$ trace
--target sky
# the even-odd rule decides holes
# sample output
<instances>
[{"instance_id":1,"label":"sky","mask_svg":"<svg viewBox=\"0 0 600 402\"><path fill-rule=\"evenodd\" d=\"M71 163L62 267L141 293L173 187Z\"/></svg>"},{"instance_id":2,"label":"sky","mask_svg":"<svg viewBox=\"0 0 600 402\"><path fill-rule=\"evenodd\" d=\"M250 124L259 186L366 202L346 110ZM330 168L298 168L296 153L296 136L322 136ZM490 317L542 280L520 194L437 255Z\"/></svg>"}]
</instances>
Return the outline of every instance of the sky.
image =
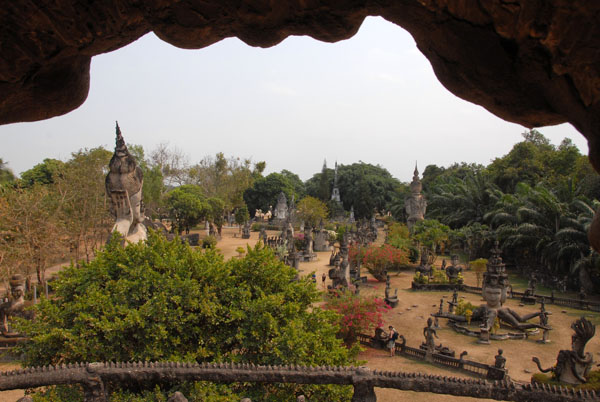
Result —
<instances>
[{"instance_id":1,"label":"sky","mask_svg":"<svg viewBox=\"0 0 600 402\"><path fill-rule=\"evenodd\" d=\"M331 168L335 163L350 164L361 161L382 166L401 181L410 182L416 162L422 172L426 165L448 166L455 162L488 164L495 158L507 154L528 128L501 120L483 108L454 96L439 83L428 61L418 50L410 34L401 28L378 17L369 17L354 37L333 44L321 42L305 36L288 38L276 46L266 49L250 47L236 38L227 39L200 50L185 50L171 46L150 33L127 47L92 58L90 92L84 104L68 114L43 121L0 126L0 156L17 175L50 157L67 161L73 151L101 146L114 150L115 123L117 119L127 143L142 145L148 155L158 144L165 143L185 154L191 164L218 152L231 156L267 162L266 173L290 170L306 180L322 169L324 159ZM588 152L586 139L569 124L537 129L557 145L566 137L571 138L584 155Z\"/></svg>"}]
</instances>

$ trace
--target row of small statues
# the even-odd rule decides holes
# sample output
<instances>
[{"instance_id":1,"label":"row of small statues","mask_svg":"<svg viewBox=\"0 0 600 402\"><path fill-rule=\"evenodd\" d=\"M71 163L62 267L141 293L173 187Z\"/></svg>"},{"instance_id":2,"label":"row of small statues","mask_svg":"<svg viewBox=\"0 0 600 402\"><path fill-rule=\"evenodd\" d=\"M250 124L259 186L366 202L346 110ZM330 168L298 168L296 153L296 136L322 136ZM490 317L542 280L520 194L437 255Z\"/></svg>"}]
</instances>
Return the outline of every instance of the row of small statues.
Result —
<instances>
[{"instance_id":1,"label":"row of small statues","mask_svg":"<svg viewBox=\"0 0 600 402\"><path fill-rule=\"evenodd\" d=\"M451 255L451 262L449 266L446 266L446 261L444 258L440 269L445 272L449 282L454 283L459 281L459 274L462 274L463 268L459 263L459 257L456 255ZM433 274L433 265L429 263L429 255L426 253L422 253L420 260L420 265L416 267L415 272L427 277L431 278Z\"/></svg>"}]
</instances>

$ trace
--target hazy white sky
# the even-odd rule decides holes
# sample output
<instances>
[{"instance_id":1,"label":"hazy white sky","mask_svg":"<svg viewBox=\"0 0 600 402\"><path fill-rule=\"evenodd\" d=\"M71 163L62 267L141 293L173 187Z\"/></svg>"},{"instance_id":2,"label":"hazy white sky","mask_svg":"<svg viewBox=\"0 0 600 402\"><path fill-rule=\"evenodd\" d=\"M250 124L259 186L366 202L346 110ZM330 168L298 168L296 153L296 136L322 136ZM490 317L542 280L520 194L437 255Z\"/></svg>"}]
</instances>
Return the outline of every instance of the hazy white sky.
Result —
<instances>
[{"instance_id":1,"label":"hazy white sky","mask_svg":"<svg viewBox=\"0 0 600 402\"><path fill-rule=\"evenodd\" d=\"M438 82L429 63L417 49L412 37L401 28L380 18L368 18L354 38L332 44L319 42L309 37L290 37L275 47L264 49L249 47L237 39L227 39L201 50L181 50L161 41L151 33L122 49L92 58L90 91L87 101L74 112L45 121L0 126L0 155L18 175L48 157L67 160L73 151L102 145L112 150L114 146L114 121L118 120L126 142L143 145L147 153L160 143L166 142L187 154L191 163L216 152L267 162L267 173L288 169L306 180L321 169L324 158L331 168L335 161L345 165L360 161L382 165L401 181L410 181L416 160L421 170L428 164L443 166L462 161L486 164L509 151L526 129L522 126L506 122L477 106L454 96ZM587 155L587 144L583 136L568 124L538 129L556 145L567 136Z\"/></svg>"}]
</instances>

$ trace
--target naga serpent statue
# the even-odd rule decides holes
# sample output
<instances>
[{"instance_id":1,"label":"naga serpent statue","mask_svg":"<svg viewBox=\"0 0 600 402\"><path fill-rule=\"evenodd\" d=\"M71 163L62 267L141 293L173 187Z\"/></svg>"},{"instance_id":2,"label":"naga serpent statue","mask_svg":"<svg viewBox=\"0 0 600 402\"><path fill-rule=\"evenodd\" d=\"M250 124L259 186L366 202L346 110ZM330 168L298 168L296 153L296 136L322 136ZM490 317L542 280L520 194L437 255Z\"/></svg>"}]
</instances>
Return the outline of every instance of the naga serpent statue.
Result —
<instances>
[{"instance_id":1,"label":"naga serpent statue","mask_svg":"<svg viewBox=\"0 0 600 402\"><path fill-rule=\"evenodd\" d=\"M572 337L572 350L560 350L557 359L556 365L547 369L542 369L539 359L536 357L531 358L537 365L539 370L545 373L552 372L554 376L558 381L574 385L586 383L586 378L593 364L593 358L592 354L584 351L586 344L595 335L595 326L588 320L582 317L571 324L571 328L576 332Z\"/></svg>"},{"instance_id":2,"label":"naga serpent statue","mask_svg":"<svg viewBox=\"0 0 600 402\"><path fill-rule=\"evenodd\" d=\"M119 126L117 121L116 126L116 142L115 151L109 163L109 172L106 177L105 183L106 189L106 193L109 198L111 211L116 219L112 232L119 232L127 242L135 243L147 239L147 232L145 226L143 225L144 217L142 213L142 197L143 175L141 168L138 166L135 159L129 152L122 136Z\"/></svg>"}]
</instances>

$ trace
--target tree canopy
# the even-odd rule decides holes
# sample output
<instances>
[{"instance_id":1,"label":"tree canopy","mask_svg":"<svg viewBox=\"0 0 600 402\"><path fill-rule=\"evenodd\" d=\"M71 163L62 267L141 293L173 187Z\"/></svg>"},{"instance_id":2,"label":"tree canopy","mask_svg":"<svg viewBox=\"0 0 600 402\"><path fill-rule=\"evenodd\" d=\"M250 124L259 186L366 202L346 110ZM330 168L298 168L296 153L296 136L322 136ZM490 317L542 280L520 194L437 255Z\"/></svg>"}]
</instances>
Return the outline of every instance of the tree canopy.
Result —
<instances>
[{"instance_id":1,"label":"tree canopy","mask_svg":"<svg viewBox=\"0 0 600 402\"><path fill-rule=\"evenodd\" d=\"M272 173L264 177L258 178L251 187L247 188L243 196L251 216L253 216L258 208L264 212L268 211L270 206L275 207L279 193L284 192L289 203L294 195L297 201L300 195L296 191L295 183L290 182L290 173Z\"/></svg>"},{"instance_id":2,"label":"tree canopy","mask_svg":"<svg viewBox=\"0 0 600 402\"><path fill-rule=\"evenodd\" d=\"M27 366L88 361L172 360L189 362L222 361L260 364L353 365L352 354L355 350L345 348L337 337L336 314L310 306L320 297L315 285L307 277L295 281L296 271L280 262L269 249L248 248L246 257L226 261L215 250L197 251L177 239L171 242L151 231L147 242L122 247L117 235L95 259L79 268L73 266L62 271L54 286L57 296L51 300L43 299L35 306L36 318L32 321L21 321L19 330L31 337L22 347ZM301 392L312 400L328 401L349 400L347 388L331 386L281 385L238 385L231 388L257 400L262 398L267 386L272 395L269 400L286 400L290 393Z\"/></svg>"}]
</instances>

